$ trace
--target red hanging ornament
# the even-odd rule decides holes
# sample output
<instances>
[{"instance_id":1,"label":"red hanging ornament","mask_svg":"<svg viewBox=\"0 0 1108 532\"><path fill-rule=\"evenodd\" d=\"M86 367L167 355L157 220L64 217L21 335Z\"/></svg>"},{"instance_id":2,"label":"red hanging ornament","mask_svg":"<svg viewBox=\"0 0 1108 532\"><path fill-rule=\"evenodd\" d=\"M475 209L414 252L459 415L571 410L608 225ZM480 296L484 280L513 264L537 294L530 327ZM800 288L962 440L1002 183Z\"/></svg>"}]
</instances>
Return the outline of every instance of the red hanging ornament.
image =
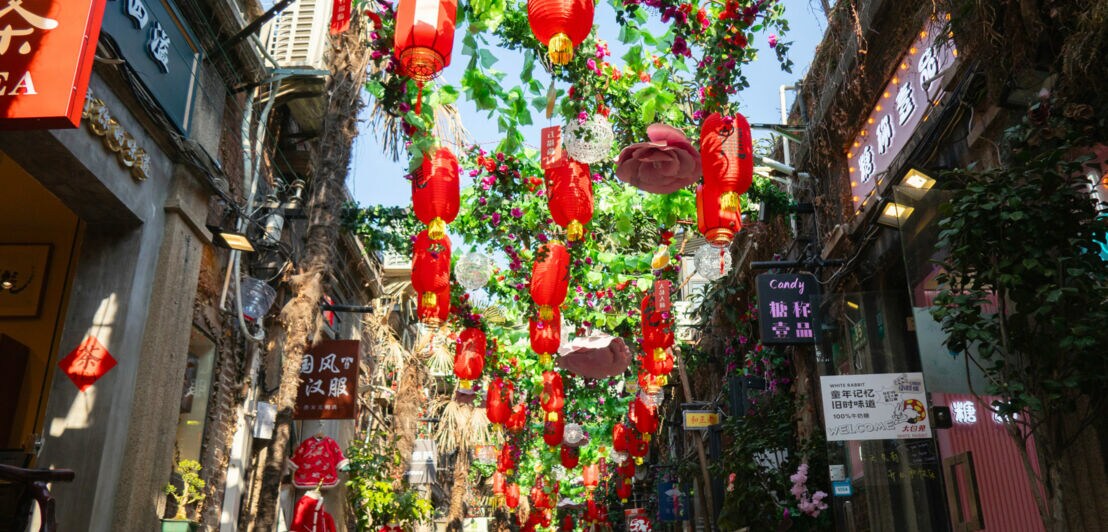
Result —
<instances>
[{"instance_id":1,"label":"red hanging ornament","mask_svg":"<svg viewBox=\"0 0 1108 532\"><path fill-rule=\"evenodd\" d=\"M449 238L433 239L428 235L428 230L423 230L418 234L413 246L413 257L411 277L412 286L420 296L422 306L430 307L436 306L438 294L445 289L449 289L451 246Z\"/></svg>"},{"instance_id":2,"label":"red hanging ornament","mask_svg":"<svg viewBox=\"0 0 1108 532\"><path fill-rule=\"evenodd\" d=\"M539 354L544 367L549 366L549 359L551 355L557 352L560 345L561 321L560 311L556 306L552 311L552 318L548 320L543 320L533 316L529 321L530 343L532 350Z\"/></svg>"},{"instance_id":3,"label":"red hanging ornament","mask_svg":"<svg viewBox=\"0 0 1108 532\"><path fill-rule=\"evenodd\" d=\"M456 346L456 352L454 360L454 372L459 381L459 386L466 391L472 389L472 381L477 380L483 371L487 346L486 334L478 328L467 328L460 333Z\"/></svg>"},{"instance_id":4,"label":"red hanging ornament","mask_svg":"<svg viewBox=\"0 0 1108 532\"><path fill-rule=\"evenodd\" d=\"M525 404L521 403L514 407L512 413L509 417L505 426L508 431L512 433L517 433L521 432L526 428L527 422L527 408Z\"/></svg>"},{"instance_id":5,"label":"red hanging ornament","mask_svg":"<svg viewBox=\"0 0 1108 532\"><path fill-rule=\"evenodd\" d=\"M657 304L654 291L649 291L641 302L641 324L643 339L643 351L653 356L664 356L665 349L672 347L674 343L674 319L671 313L657 311Z\"/></svg>"},{"instance_id":6,"label":"red hanging ornament","mask_svg":"<svg viewBox=\"0 0 1108 532\"><path fill-rule=\"evenodd\" d=\"M565 65L572 59L574 48L583 42L592 29L595 5L593 0L529 0L527 4L528 20L533 33L540 42L548 47L548 55L552 63L559 65Z\"/></svg>"},{"instance_id":7,"label":"red hanging ornament","mask_svg":"<svg viewBox=\"0 0 1108 532\"><path fill-rule=\"evenodd\" d=\"M549 528L552 522L552 511L548 508L540 512L539 519L539 525L544 528Z\"/></svg>"},{"instance_id":8,"label":"red hanging ornament","mask_svg":"<svg viewBox=\"0 0 1108 532\"><path fill-rule=\"evenodd\" d=\"M617 488L617 495L622 503L627 503L631 496L632 492L632 487L631 483L627 482L620 482Z\"/></svg>"},{"instance_id":9,"label":"red hanging ornament","mask_svg":"<svg viewBox=\"0 0 1108 532\"><path fill-rule=\"evenodd\" d=\"M497 461L497 471L505 475L511 475L516 467L516 463L515 459L516 449L513 444L504 444L500 450Z\"/></svg>"},{"instance_id":10,"label":"red hanging ornament","mask_svg":"<svg viewBox=\"0 0 1108 532\"><path fill-rule=\"evenodd\" d=\"M731 242L737 232L741 230L742 224L739 210L730 211L722 207L719 200L721 190L715 185L702 184L698 186L696 192L697 218L699 232L705 237L707 241L717 246L725 246Z\"/></svg>"},{"instance_id":11,"label":"red hanging ornament","mask_svg":"<svg viewBox=\"0 0 1108 532\"><path fill-rule=\"evenodd\" d=\"M603 515L601 512L601 507L591 498L587 500L586 518L590 524L594 524L598 523L603 519Z\"/></svg>"},{"instance_id":12,"label":"red hanging ornament","mask_svg":"<svg viewBox=\"0 0 1108 532\"><path fill-rule=\"evenodd\" d=\"M644 352L641 360L643 368L653 377L665 377L670 374L674 366L674 357L669 349L664 349L660 351L661 357L658 356L658 349L651 352Z\"/></svg>"},{"instance_id":13,"label":"red hanging ornament","mask_svg":"<svg viewBox=\"0 0 1108 532\"><path fill-rule=\"evenodd\" d=\"M649 442L651 438L651 434L657 430L659 424L656 407L648 404L640 393L631 403L632 414L636 429L641 434L644 441Z\"/></svg>"},{"instance_id":14,"label":"red hanging ornament","mask_svg":"<svg viewBox=\"0 0 1108 532\"><path fill-rule=\"evenodd\" d=\"M620 422L613 425L613 448L616 452L629 453L631 437L629 428L624 423Z\"/></svg>"},{"instance_id":15,"label":"red hanging ornament","mask_svg":"<svg viewBox=\"0 0 1108 532\"><path fill-rule=\"evenodd\" d=\"M486 415L490 422L494 424L506 424L511 413L511 406L513 390L514 386L510 383L505 383L501 377L497 377L491 381L486 394Z\"/></svg>"},{"instance_id":16,"label":"red hanging ornament","mask_svg":"<svg viewBox=\"0 0 1108 532\"><path fill-rule=\"evenodd\" d=\"M635 474L636 470L636 465L633 460L627 459L616 468L617 473L624 479L629 482L629 479L633 478Z\"/></svg>"},{"instance_id":17,"label":"red hanging ornament","mask_svg":"<svg viewBox=\"0 0 1108 532\"><path fill-rule=\"evenodd\" d=\"M460 195L459 167L457 159L447 147L441 147L432 154L425 155L421 167L412 177L412 193L413 209L417 218L428 227L428 236L433 240L444 238L446 225L454 221L459 211Z\"/></svg>"},{"instance_id":18,"label":"red hanging ornament","mask_svg":"<svg viewBox=\"0 0 1108 532\"><path fill-rule=\"evenodd\" d=\"M450 288L446 287L438 292L432 292L424 293L420 299L417 308L417 313L421 322L430 325L437 325L446 321L449 315L450 309Z\"/></svg>"},{"instance_id":19,"label":"red hanging ornament","mask_svg":"<svg viewBox=\"0 0 1108 532\"><path fill-rule=\"evenodd\" d=\"M719 204L721 209L731 212L738 212L740 204L739 196L748 190L752 182L754 162L753 146L749 124L743 115L736 113L732 118L725 118L718 113L712 113L705 120L701 128L700 150L705 185L719 193Z\"/></svg>"},{"instance_id":20,"label":"red hanging ornament","mask_svg":"<svg viewBox=\"0 0 1108 532\"><path fill-rule=\"evenodd\" d=\"M630 455L635 458L636 463L642 463L642 458L646 456L649 450L648 438L647 438L640 434L633 434L630 444Z\"/></svg>"},{"instance_id":21,"label":"red hanging ornament","mask_svg":"<svg viewBox=\"0 0 1108 532\"><path fill-rule=\"evenodd\" d=\"M559 418L552 421L546 421L544 424L543 438L546 444L551 447L560 446L563 440L565 425L565 421Z\"/></svg>"},{"instance_id":22,"label":"red hanging ornament","mask_svg":"<svg viewBox=\"0 0 1108 532\"><path fill-rule=\"evenodd\" d=\"M511 509L515 509L519 505L520 490L518 484L513 483L507 486L505 492L505 501L507 506Z\"/></svg>"},{"instance_id":23,"label":"red hanging ornament","mask_svg":"<svg viewBox=\"0 0 1108 532\"><path fill-rule=\"evenodd\" d=\"M571 159L567 164L546 170L545 177L547 186L548 206L552 217L557 224L566 229L567 240L573 242L583 238L585 225L592 219L594 206L594 199L590 169L588 165Z\"/></svg>"},{"instance_id":24,"label":"red hanging ornament","mask_svg":"<svg viewBox=\"0 0 1108 532\"><path fill-rule=\"evenodd\" d=\"M450 63L456 22L457 0L400 0L397 9L394 42L394 55L399 64L399 73L416 81L419 88L416 106L416 113L421 114L422 91L424 83L433 79Z\"/></svg>"},{"instance_id":25,"label":"red hanging ornament","mask_svg":"<svg viewBox=\"0 0 1108 532\"><path fill-rule=\"evenodd\" d=\"M554 310L564 302L568 289L570 256L566 248L561 242L549 242L541 246L536 253L530 283L530 293L539 310L538 317L544 321L551 321L554 316Z\"/></svg>"},{"instance_id":26,"label":"red hanging ornament","mask_svg":"<svg viewBox=\"0 0 1108 532\"><path fill-rule=\"evenodd\" d=\"M572 532L574 529L574 522L573 518L569 515L565 515L562 522L561 527L562 532Z\"/></svg>"},{"instance_id":27,"label":"red hanging ornament","mask_svg":"<svg viewBox=\"0 0 1108 532\"><path fill-rule=\"evenodd\" d=\"M596 463L582 467L582 480L583 486L587 489L594 489L598 486L599 474L599 467Z\"/></svg>"},{"instance_id":28,"label":"red hanging ornament","mask_svg":"<svg viewBox=\"0 0 1108 532\"><path fill-rule=\"evenodd\" d=\"M574 469L579 463L580 452L578 448L570 447L563 444L560 451L560 460L563 467L567 469Z\"/></svg>"},{"instance_id":29,"label":"red hanging ornament","mask_svg":"<svg viewBox=\"0 0 1108 532\"><path fill-rule=\"evenodd\" d=\"M562 379L559 373L555 371L548 370L543 372L542 376L543 380L543 388L540 398L540 405L546 413L544 417L545 421L558 421L560 417L560 413L564 405L564 389Z\"/></svg>"},{"instance_id":30,"label":"red hanging ornament","mask_svg":"<svg viewBox=\"0 0 1108 532\"><path fill-rule=\"evenodd\" d=\"M503 495L505 491L506 485L506 475L498 471L492 475L493 487L492 489L494 494Z\"/></svg>"}]
</instances>

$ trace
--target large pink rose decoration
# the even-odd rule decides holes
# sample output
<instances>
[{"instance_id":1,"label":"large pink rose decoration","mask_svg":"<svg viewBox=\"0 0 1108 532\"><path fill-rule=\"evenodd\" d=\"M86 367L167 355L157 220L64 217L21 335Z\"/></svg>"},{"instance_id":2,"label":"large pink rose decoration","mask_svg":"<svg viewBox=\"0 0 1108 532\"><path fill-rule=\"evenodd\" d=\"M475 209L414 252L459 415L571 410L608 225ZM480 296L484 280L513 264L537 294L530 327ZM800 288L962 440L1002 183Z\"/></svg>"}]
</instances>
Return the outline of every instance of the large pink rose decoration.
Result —
<instances>
[{"instance_id":1,"label":"large pink rose decoration","mask_svg":"<svg viewBox=\"0 0 1108 532\"><path fill-rule=\"evenodd\" d=\"M611 377L623 373L630 364L631 356L629 349L621 338L603 334L599 334L594 336L577 338L567 344L563 344L559 349L559 357L556 364L560 367L582 377L597 379Z\"/></svg>"},{"instance_id":2,"label":"large pink rose decoration","mask_svg":"<svg viewBox=\"0 0 1108 532\"><path fill-rule=\"evenodd\" d=\"M695 183L702 173L700 154L679 129L663 124L651 124L647 129L648 142L637 143L623 149L617 160L616 174L618 178L644 191L659 194L668 194Z\"/></svg>"}]
</instances>

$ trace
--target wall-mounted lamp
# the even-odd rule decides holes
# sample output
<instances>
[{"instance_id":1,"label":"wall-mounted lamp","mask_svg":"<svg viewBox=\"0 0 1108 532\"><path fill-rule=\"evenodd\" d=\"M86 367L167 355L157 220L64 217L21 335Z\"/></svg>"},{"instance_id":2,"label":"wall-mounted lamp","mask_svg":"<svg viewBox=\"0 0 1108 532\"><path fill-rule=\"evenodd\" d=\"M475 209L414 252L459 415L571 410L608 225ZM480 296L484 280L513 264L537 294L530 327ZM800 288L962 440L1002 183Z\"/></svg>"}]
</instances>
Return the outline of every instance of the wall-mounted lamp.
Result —
<instances>
[{"instance_id":1,"label":"wall-mounted lamp","mask_svg":"<svg viewBox=\"0 0 1108 532\"><path fill-rule=\"evenodd\" d=\"M914 211L914 207L907 206L893 201L887 201L881 208L880 214L876 223L893 228L898 229L904 224Z\"/></svg>"},{"instance_id":2,"label":"wall-mounted lamp","mask_svg":"<svg viewBox=\"0 0 1108 532\"><path fill-rule=\"evenodd\" d=\"M244 252L254 252L255 248L253 243L244 232L239 232L234 229L238 214L232 209L218 196L213 196L209 203L208 214L205 224L212 234L212 243L216 246Z\"/></svg>"},{"instance_id":3,"label":"wall-mounted lamp","mask_svg":"<svg viewBox=\"0 0 1108 532\"><path fill-rule=\"evenodd\" d=\"M898 191L916 200L922 199L931 189L935 185L936 181L928 175L920 170L915 168L910 168L899 183L900 187Z\"/></svg>"}]
</instances>

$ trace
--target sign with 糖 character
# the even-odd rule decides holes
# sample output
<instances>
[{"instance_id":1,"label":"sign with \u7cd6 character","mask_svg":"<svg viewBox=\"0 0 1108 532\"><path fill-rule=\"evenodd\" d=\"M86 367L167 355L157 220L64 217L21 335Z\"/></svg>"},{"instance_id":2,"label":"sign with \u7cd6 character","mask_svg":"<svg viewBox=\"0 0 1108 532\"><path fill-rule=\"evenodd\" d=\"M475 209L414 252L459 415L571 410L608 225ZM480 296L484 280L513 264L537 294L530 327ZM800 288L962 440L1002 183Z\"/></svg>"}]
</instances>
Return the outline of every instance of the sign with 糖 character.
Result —
<instances>
[{"instance_id":1,"label":"sign with \u7cd6 character","mask_svg":"<svg viewBox=\"0 0 1108 532\"><path fill-rule=\"evenodd\" d=\"M813 344L819 340L819 283L816 277L810 274L762 274L757 277L757 289L760 333L762 344Z\"/></svg>"},{"instance_id":2,"label":"sign with \u7cd6 character","mask_svg":"<svg viewBox=\"0 0 1108 532\"><path fill-rule=\"evenodd\" d=\"M931 438L932 434L928 419L928 411L922 373L891 373L883 374L821 376L821 385L827 441L837 441L920 438Z\"/></svg>"},{"instance_id":3,"label":"sign with \u7cd6 character","mask_svg":"<svg viewBox=\"0 0 1108 532\"><path fill-rule=\"evenodd\" d=\"M301 364L300 381L293 419L352 419L356 417L355 399L357 391L360 343L356 340L328 340L315 345L305 354Z\"/></svg>"}]
</instances>

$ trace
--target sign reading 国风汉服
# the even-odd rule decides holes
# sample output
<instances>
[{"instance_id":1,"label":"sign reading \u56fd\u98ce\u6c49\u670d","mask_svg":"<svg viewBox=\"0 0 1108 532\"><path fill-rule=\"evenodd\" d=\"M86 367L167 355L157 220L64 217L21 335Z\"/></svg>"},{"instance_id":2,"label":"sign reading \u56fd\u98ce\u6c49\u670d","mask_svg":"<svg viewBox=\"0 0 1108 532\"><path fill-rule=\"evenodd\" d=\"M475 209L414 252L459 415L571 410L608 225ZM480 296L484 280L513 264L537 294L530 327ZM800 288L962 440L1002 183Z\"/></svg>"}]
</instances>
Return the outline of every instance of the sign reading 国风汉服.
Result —
<instances>
[{"instance_id":1,"label":"sign reading \u56fd\u98ce\u6c49\u670d","mask_svg":"<svg viewBox=\"0 0 1108 532\"><path fill-rule=\"evenodd\" d=\"M321 342L312 347L304 356L301 364L300 381L293 419L352 419L356 417L355 399L357 392L360 344L358 340L330 340Z\"/></svg>"},{"instance_id":2,"label":"sign reading \u56fd\u98ce\u6c49\u670d","mask_svg":"<svg viewBox=\"0 0 1108 532\"><path fill-rule=\"evenodd\" d=\"M819 283L816 277L810 274L762 274L757 277L758 315L762 344L813 344L819 340Z\"/></svg>"},{"instance_id":3,"label":"sign reading \u56fd\u98ce\u6c49\u670d","mask_svg":"<svg viewBox=\"0 0 1108 532\"><path fill-rule=\"evenodd\" d=\"M826 376L821 377L821 385L827 440L833 441L921 438L930 438L932 434L928 418L928 411L922 373L891 373L887 374L873 374Z\"/></svg>"}]
</instances>

